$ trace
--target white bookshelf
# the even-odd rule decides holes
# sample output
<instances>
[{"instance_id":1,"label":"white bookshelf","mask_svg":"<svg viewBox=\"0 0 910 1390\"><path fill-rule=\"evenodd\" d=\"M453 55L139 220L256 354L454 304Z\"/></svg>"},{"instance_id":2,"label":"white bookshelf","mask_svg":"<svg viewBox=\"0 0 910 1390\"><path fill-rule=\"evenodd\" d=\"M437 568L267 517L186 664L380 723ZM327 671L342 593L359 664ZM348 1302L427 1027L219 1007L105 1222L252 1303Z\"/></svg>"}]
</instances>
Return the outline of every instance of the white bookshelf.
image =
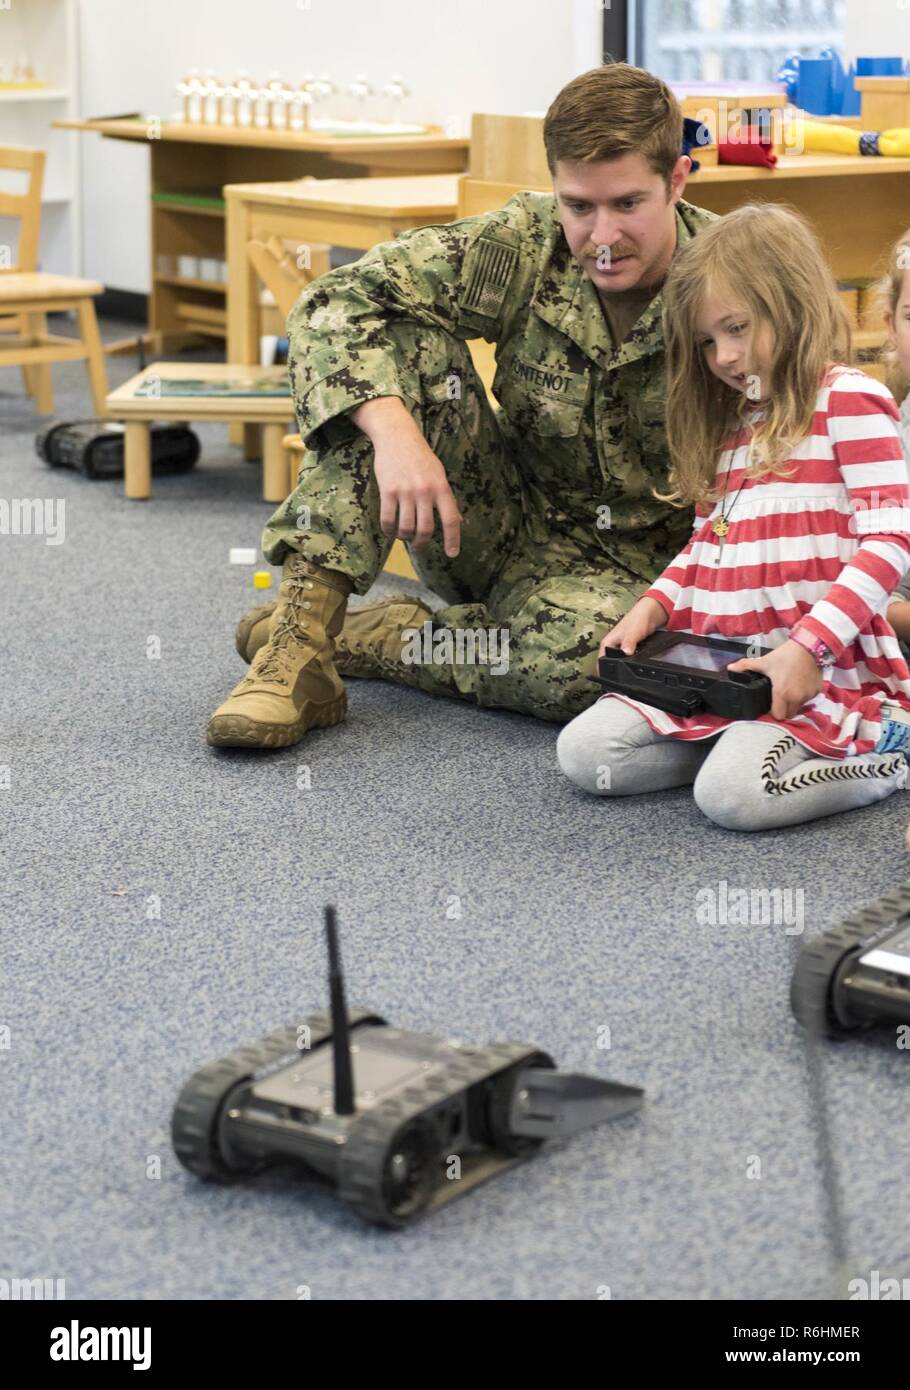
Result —
<instances>
[{"instance_id":1,"label":"white bookshelf","mask_svg":"<svg viewBox=\"0 0 910 1390\"><path fill-rule=\"evenodd\" d=\"M2 77L11 82L20 55L27 55L35 80L48 84L44 87L16 89L0 85L0 145L22 145L45 149L47 156L43 186L39 265L40 270L61 274L81 274L83 262L80 202L80 149L78 132L51 129L53 121L80 117L78 51L79 0L9 0L8 7L0 0L0 60L7 70ZM25 176L18 171L0 170L0 189L7 192L24 192ZM0 217L0 244L17 245L17 222Z\"/></svg>"}]
</instances>

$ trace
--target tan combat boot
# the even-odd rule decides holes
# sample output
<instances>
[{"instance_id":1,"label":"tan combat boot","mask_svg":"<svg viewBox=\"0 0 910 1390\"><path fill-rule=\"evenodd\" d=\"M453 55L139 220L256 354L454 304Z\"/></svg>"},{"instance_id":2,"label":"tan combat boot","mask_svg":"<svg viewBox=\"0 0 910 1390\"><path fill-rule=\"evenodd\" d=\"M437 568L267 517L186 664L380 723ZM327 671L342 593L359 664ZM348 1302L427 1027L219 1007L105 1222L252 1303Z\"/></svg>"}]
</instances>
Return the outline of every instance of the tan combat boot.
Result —
<instances>
[{"instance_id":1,"label":"tan combat boot","mask_svg":"<svg viewBox=\"0 0 910 1390\"><path fill-rule=\"evenodd\" d=\"M370 678L389 678L402 683L415 683L406 679L408 669L401 660L402 646L401 633L405 628L420 629L433 612L419 600L397 594L347 611L343 627L336 644L335 665L346 676ZM265 605L252 610L239 621L235 635L236 650L249 663L268 637L268 626L274 605Z\"/></svg>"},{"instance_id":2,"label":"tan combat boot","mask_svg":"<svg viewBox=\"0 0 910 1390\"><path fill-rule=\"evenodd\" d=\"M427 681L420 666L406 663L403 659L403 630L420 630L427 621L432 619L432 610L419 599L398 595L384 598L348 611L337 645L338 669L348 676L372 679L384 679L419 688L433 688L441 683L441 673L437 670L435 679Z\"/></svg>"},{"instance_id":3,"label":"tan combat boot","mask_svg":"<svg viewBox=\"0 0 910 1390\"><path fill-rule=\"evenodd\" d=\"M351 581L342 573L317 567L294 552L285 558L278 602L271 608L265 641L257 651L249 673L213 715L208 725L207 742L213 746L282 747L297 743L309 728L335 725L346 716L346 692L334 664L335 640L342 628Z\"/></svg>"},{"instance_id":4,"label":"tan combat boot","mask_svg":"<svg viewBox=\"0 0 910 1390\"><path fill-rule=\"evenodd\" d=\"M241 657L249 664L259 649L268 639L268 624L275 607L273 602L251 610L240 619L235 630L235 647Z\"/></svg>"}]
</instances>

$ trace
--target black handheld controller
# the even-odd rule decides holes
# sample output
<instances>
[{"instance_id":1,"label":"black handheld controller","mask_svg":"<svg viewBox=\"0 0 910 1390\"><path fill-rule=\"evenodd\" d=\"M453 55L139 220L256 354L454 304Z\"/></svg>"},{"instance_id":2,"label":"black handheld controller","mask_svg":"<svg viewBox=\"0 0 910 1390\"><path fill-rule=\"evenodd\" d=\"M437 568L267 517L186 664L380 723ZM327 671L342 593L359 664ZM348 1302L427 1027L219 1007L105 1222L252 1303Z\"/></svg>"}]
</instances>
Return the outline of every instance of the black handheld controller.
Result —
<instances>
[{"instance_id":1,"label":"black handheld controller","mask_svg":"<svg viewBox=\"0 0 910 1390\"><path fill-rule=\"evenodd\" d=\"M730 672L726 667L742 658L766 656L769 650L726 639L697 636L684 632L659 631L644 640L630 657L617 648L608 648L600 658L598 681L608 691L622 694L677 716L690 717L706 710L725 718L745 720L757 719L771 709L772 686L769 678L756 671Z\"/></svg>"}]
</instances>

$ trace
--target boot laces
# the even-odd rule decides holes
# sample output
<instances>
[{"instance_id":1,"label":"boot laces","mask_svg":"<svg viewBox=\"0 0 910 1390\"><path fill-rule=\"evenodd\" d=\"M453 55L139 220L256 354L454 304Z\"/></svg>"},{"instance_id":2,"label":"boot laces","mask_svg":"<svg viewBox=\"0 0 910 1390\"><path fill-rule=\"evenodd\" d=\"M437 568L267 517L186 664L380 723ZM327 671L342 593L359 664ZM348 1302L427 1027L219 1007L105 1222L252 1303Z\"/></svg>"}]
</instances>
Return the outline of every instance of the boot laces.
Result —
<instances>
[{"instance_id":1,"label":"boot laces","mask_svg":"<svg viewBox=\"0 0 910 1390\"><path fill-rule=\"evenodd\" d=\"M255 680L272 680L280 684L287 684L292 644L301 648L305 647L308 635L298 627L304 611L304 581L302 577L291 575L285 582L284 608L266 649L267 654L255 673Z\"/></svg>"}]
</instances>

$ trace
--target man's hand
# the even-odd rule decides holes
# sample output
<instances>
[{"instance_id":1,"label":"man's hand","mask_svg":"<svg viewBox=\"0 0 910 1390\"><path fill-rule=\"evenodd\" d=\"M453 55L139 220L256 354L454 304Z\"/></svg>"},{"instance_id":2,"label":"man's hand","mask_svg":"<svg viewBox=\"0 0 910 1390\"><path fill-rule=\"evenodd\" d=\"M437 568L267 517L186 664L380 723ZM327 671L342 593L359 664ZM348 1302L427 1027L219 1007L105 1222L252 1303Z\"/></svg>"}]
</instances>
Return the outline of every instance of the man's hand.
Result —
<instances>
[{"instance_id":1,"label":"man's hand","mask_svg":"<svg viewBox=\"0 0 910 1390\"><path fill-rule=\"evenodd\" d=\"M383 397L366 402L351 413L351 418L371 439L374 445L374 471L380 494L380 525L384 534L412 542L415 552L425 549L433 534L435 523L434 512L438 512L443 532L445 553L452 559L459 554L462 517L442 463L430 448L416 423L399 397Z\"/></svg>"},{"instance_id":2,"label":"man's hand","mask_svg":"<svg viewBox=\"0 0 910 1390\"><path fill-rule=\"evenodd\" d=\"M810 652L798 643L789 639L764 657L743 659L729 665L726 670L733 672L753 670L766 674L772 681L772 705L770 713L774 719L791 719L805 703L821 691L823 684L823 675Z\"/></svg>"},{"instance_id":3,"label":"man's hand","mask_svg":"<svg viewBox=\"0 0 910 1390\"><path fill-rule=\"evenodd\" d=\"M639 600L633 607L605 636L600 644L599 655L603 655L605 649L620 647L626 655L632 655L641 641L666 624L668 616L667 610L656 600L646 597Z\"/></svg>"}]
</instances>

